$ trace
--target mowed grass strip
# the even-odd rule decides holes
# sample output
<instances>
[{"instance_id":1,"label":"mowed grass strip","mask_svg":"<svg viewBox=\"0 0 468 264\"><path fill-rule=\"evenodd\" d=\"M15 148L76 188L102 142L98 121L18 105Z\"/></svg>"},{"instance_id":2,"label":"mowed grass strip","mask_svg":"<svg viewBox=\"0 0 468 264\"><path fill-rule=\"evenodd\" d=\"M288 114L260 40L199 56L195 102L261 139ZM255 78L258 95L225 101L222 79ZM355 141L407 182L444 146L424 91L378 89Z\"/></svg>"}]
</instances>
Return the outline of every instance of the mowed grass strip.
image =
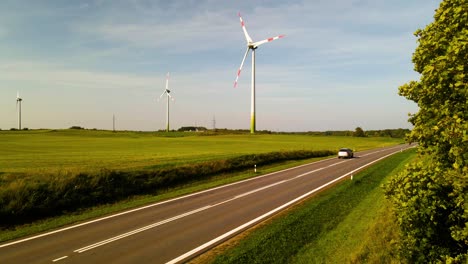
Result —
<instances>
[{"instance_id":1,"label":"mowed grass strip","mask_svg":"<svg viewBox=\"0 0 468 264\"><path fill-rule=\"evenodd\" d=\"M389 207L384 197L381 186L385 179L403 168L415 155L415 151L411 150L394 155L355 175L353 180L347 180L321 193L254 229L244 238L223 249L223 245L219 246L221 253L209 253L192 262L235 263L389 263L396 262L392 255L395 254L394 240L399 239L396 233L397 228Z\"/></svg>"}]
</instances>

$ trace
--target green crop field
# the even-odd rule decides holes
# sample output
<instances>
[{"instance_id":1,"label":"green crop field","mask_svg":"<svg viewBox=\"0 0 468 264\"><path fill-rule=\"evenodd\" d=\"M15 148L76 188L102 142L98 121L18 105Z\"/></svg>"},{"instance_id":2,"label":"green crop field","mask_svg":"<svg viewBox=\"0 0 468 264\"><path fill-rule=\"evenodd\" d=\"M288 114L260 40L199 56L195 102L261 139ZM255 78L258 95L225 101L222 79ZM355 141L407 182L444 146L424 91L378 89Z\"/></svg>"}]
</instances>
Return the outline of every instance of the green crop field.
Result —
<instances>
[{"instance_id":1,"label":"green crop field","mask_svg":"<svg viewBox=\"0 0 468 264\"><path fill-rule=\"evenodd\" d=\"M161 133L139 132L120 132L85 130L38 130L34 131L0 131L0 174L4 177L26 173L31 174L62 172L92 171L104 168L118 170L127 170L153 168L227 158L247 154L254 154L288 150L336 150L341 147L349 147L357 151L367 149L403 143L402 139L378 137L360 138L354 137L264 134L252 135L248 134L203 136L199 133Z\"/></svg>"}]
</instances>

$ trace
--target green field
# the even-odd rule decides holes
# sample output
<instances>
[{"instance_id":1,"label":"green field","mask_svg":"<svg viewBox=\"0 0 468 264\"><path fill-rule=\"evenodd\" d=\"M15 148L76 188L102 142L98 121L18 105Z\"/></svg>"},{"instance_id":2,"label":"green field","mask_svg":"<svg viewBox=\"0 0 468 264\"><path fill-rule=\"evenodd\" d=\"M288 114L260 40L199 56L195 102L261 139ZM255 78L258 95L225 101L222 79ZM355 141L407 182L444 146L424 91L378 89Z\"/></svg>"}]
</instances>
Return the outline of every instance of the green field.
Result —
<instances>
[{"instance_id":1,"label":"green field","mask_svg":"<svg viewBox=\"0 0 468 264\"><path fill-rule=\"evenodd\" d=\"M252 135L248 134L203 136L199 133L161 133L139 132L120 132L85 130L38 130L34 131L0 131L0 175L19 175L24 173L33 174L70 171L92 171L104 168L118 170L127 170L153 168L227 158L247 154L254 154L288 150L336 150L341 147L348 147L357 151L402 143L404 139L396 139L385 137L376 137L364 138L350 137L264 134Z\"/></svg>"}]
</instances>

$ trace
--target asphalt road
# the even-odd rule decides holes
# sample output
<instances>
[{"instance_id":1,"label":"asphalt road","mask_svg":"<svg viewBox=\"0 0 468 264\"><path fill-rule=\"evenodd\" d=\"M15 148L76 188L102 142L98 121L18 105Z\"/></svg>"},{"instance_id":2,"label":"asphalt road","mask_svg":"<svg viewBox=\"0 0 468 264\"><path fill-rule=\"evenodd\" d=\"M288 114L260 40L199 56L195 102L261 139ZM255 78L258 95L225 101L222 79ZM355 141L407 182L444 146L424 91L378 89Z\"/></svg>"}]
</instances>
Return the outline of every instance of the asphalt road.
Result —
<instances>
[{"instance_id":1,"label":"asphalt road","mask_svg":"<svg viewBox=\"0 0 468 264\"><path fill-rule=\"evenodd\" d=\"M197 193L143 207L50 232L23 239L0 244L0 264L12 263L139 263L178 263L190 259L297 202L340 180L347 179L354 173L389 155L409 147L407 144L394 147L378 149L355 153L355 158L345 160L334 158L320 161Z\"/></svg>"}]
</instances>

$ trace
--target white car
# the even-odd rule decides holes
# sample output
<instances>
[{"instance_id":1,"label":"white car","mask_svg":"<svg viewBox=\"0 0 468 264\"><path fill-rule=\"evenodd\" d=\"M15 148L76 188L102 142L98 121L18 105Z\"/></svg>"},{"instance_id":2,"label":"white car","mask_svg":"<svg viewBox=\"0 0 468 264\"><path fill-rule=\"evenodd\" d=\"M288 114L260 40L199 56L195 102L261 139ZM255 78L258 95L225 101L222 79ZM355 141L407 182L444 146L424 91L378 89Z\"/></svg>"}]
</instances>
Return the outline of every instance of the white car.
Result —
<instances>
[{"instance_id":1,"label":"white car","mask_svg":"<svg viewBox=\"0 0 468 264\"><path fill-rule=\"evenodd\" d=\"M338 153L338 157L339 159L342 158L353 158L354 154L353 155L353 150L352 150L348 148L341 148Z\"/></svg>"}]
</instances>

